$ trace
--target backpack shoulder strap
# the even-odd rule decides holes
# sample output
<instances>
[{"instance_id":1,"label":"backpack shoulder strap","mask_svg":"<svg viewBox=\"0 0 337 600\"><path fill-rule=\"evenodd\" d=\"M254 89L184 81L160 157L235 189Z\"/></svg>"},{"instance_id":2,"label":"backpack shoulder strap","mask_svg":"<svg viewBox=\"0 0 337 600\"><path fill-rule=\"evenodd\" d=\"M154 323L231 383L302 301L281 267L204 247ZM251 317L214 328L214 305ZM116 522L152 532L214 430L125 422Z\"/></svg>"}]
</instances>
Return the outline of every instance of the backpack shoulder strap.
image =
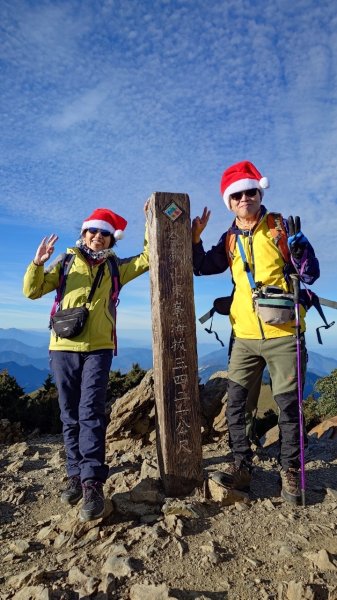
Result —
<instances>
[{"instance_id":1,"label":"backpack shoulder strap","mask_svg":"<svg viewBox=\"0 0 337 600\"><path fill-rule=\"evenodd\" d=\"M61 265L59 279L59 284L57 294L57 298L59 303L61 302L64 294L66 283L66 279L68 275L75 258L75 254L65 253L62 260Z\"/></svg>"},{"instance_id":2,"label":"backpack shoulder strap","mask_svg":"<svg viewBox=\"0 0 337 600\"><path fill-rule=\"evenodd\" d=\"M225 242L225 248L229 266L231 269L234 256L234 252L236 243L236 238L237 238L236 234L231 230L233 229L229 229L226 233Z\"/></svg>"},{"instance_id":3,"label":"backpack shoulder strap","mask_svg":"<svg viewBox=\"0 0 337 600\"><path fill-rule=\"evenodd\" d=\"M107 262L112 282L112 298L116 305L117 302L121 287L119 271L118 267L117 262L114 256L112 255L113 256L109 256Z\"/></svg>"},{"instance_id":4,"label":"backpack shoulder strap","mask_svg":"<svg viewBox=\"0 0 337 600\"><path fill-rule=\"evenodd\" d=\"M118 298L121 287L119 271L117 262L114 256L112 255L108 257L107 262L111 278L112 283L111 294L109 302L109 310L113 317L115 326L112 333L114 342L114 356L118 355L117 354L117 334L116 330L117 322L117 306L119 302L119 298Z\"/></svg>"},{"instance_id":5,"label":"backpack shoulder strap","mask_svg":"<svg viewBox=\"0 0 337 600\"><path fill-rule=\"evenodd\" d=\"M60 255L58 262L61 263L59 275L59 283L50 315L52 317L59 308L64 294L66 283L66 279L75 258L75 254L65 253L62 255Z\"/></svg>"},{"instance_id":6,"label":"backpack shoulder strap","mask_svg":"<svg viewBox=\"0 0 337 600\"><path fill-rule=\"evenodd\" d=\"M71 266L74 261L75 257L75 254L71 253L66 253L64 256L61 267L62 270L63 268L63 275L65 278L68 274L70 270Z\"/></svg>"},{"instance_id":7,"label":"backpack shoulder strap","mask_svg":"<svg viewBox=\"0 0 337 600\"><path fill-rule=\"evenodd\" d=\"M267 215L267 225L270 232L273 238L275 244L279 250L282 257L285 263L290 263L290 252L288 246L287 240L288 238L283 219L282 215L280 213L268 212Z\"/></svg>"}]
</instances>

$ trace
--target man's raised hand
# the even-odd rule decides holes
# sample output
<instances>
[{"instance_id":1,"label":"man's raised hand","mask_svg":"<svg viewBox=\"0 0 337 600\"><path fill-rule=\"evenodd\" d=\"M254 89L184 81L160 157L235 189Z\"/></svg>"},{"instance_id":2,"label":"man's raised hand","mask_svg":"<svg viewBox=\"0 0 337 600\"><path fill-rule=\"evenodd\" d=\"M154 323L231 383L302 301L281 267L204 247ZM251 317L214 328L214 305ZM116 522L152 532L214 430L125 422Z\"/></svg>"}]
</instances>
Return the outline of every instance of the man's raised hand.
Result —
<instances>
[{"instance_id":1,"label":"man's raised hand","mask_svg":"<svg viewBox=\"0 0 337 600\"><path fill-rule=\"evenodd\" d=\"M192 224L192 242L195 244L200 242L200 238L203 231L206 227L208 223L210 216L211 212L206 206L204 209L201 217L198 216L193 219Z\"/></svg>"}]
</instances>

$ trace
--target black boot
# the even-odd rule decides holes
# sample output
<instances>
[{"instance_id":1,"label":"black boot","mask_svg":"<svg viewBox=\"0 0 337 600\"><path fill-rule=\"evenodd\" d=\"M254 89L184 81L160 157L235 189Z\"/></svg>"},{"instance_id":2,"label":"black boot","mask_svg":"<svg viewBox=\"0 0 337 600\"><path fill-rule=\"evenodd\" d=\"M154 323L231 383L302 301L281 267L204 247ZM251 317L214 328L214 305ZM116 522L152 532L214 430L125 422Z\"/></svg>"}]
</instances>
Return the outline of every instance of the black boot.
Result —
<instances>
[{"instance_id":1,"label":"black boot","mask_svg":"<svg viewBox=\"0 0 337 600\"><path fill-rule=\"evenodd\" d=\"M87 480L82 484L83 492L83 505L80 512L80 519L83 521L89 521L97 519L103 516L105 507L104 495L103 490L103 486L102 482L94 480Z\"/></svg>"},{"instance_id":2,"label":"black boot","mask_svg":"<svg viewBox=\"0 0 337 600\"><path fill-rule=\"evenodd\" d=\"M73 476L69 478L66 489L62 492L61 497L61 502L71 505L75 505L82 497L83 493L82 488L81 481L79 476Z\"/></svg>"}]
</instances>

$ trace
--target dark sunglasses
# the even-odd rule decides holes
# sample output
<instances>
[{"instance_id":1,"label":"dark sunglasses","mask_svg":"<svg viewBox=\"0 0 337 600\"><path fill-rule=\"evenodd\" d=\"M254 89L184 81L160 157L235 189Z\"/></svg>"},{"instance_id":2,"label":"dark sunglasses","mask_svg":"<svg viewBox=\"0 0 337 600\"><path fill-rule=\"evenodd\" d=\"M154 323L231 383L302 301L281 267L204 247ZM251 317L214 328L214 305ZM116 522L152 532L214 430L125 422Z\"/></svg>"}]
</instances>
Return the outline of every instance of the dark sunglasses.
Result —
<instances>
[{"instance_id":1,"label":"dark sunglasses","mask_svg":"<svg viewBox=\"0 0 337 600\"><path fill-rule=\"evenodd\" d=\"M112 235L109 231L96 228L92 227L89 227L88 229L89 233L93 234L94 235L98 233L100 233L103 237L107 237Z\"/></svg>"},{"instance_id":2,"label":"dark sunglasses","mask_svg":"<svg viewBox=\"0 0 337 600\"><path fill-rule=\"evenodd\" d=\"M241 200L244 194L248 197L251 198L255 197L257 193L258 189L257 188L253 188L251 189L245 190L241 192L232 193L230 196L232 197L230 198L237 201Z\"/></svg>"}]
</instances>

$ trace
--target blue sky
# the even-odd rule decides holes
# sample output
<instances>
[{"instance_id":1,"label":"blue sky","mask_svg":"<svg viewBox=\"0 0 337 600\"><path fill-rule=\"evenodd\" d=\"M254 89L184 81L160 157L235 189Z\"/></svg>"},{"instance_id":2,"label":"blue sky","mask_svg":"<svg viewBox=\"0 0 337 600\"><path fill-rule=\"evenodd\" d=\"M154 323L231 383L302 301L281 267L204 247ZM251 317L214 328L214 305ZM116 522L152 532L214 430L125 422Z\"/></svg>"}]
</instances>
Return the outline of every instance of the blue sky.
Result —
<instances>
[{"instance_id":1,"label":"blue sky","mask_svg":"<svg viewBox=\"0 0 337 600\"><path fill-rule=\"evenodd\" d=\"M219 184L223 169L238 160L251 159L272 184L264 197L267 208L301 216L303 231L311 241L320 260L322 276L313 288L321 296L337 300L336 284L337 178L336 152L337 130L337 16L335 3L323 0L216 0L207 3L203 0L118 0L56 1L0 0L1 101L1 227L2 281L0 299L0 327L46 328L52 296L33 302L22 297L22 276L41 238L52 232L59 234L57 253L74 244L82 222L97 206L106 206L124 216L129 222L124 240L118 243L117 253L122 257L136 253L142 246L144 224L143 203L155 191L183 192L190 195L192 217L207 204L213 213L204 237L205 247L216 243L233 218L220 197ZM144 275L123 290L119 312L119 334L125 337L149 341L151 337L149 279ZM214 298L230 292L229 273L221 276L195 279L196 315L201 316L211 305ZM324 347L317 345L313 328L319 321L313 312L308 315L310 349L332 355L337 349L337 326L324 333ZM217 328L225 339L229 336L229 325L218 317ZM197 323L198 341L212 341ZM331 321L337 314L330 308L326 315Z\"/></svg>"}]
</instances>

